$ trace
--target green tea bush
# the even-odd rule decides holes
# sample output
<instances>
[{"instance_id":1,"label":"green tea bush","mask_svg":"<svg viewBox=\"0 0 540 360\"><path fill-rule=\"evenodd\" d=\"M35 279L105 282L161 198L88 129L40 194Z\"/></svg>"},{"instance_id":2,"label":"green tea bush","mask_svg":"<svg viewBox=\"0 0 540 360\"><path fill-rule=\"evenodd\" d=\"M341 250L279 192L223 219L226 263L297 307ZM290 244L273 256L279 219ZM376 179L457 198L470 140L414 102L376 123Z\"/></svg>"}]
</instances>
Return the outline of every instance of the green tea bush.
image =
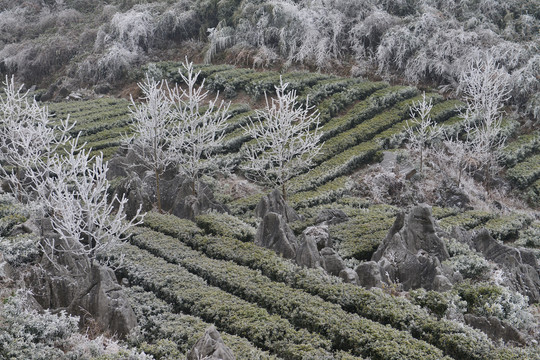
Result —
<instances>
[{"instance_id":1,"label":"green tea bush","mask_svg":"<svg viewBox=\"0 0 540 360\"><path fill-rule=\"evenodd\" d=\"M283 259L270 250L259 247L252 243L246 243L239 240L225 237L213 239L207 237L187 236L183 231L185 221L172 216L155 214L154 217L162 220L147 223L148 215L145 219L145 226L180 239L187 244L213 258L233 261L237 263L258 270L273 280L283 282L295 288L302 289L327 301L338 304L345 310L384 324L388 324L397 329L406 330L416 337L436 346L452 357L472 359L489 359L498 358L494 346L483 333L466 326L444 319L438 320L430 316L424 311L402 298L397 298L376 290L369 291L355 285L341 283L337 277L325 276L313 269L302 269Z\"/></svg>"},{"instance_id":2,"label":"green tea bush","mask_svg":"<svg viewBox=\"0 0 540 360\"><path fill-rule=\"evenodd\" d=\"M536 326L534 317L529 310L528 298L503 286L499 286L487 283L482 283L472 284L468 282L464 282L454 287L461 298L467 302L467 312L481 316L493 316L506 321L518 328L527 330Z\"/></svg>"},{"instance_id":3,"label":"green tea bush","mask_svg":"<svg viewBox=\"0 0 540 360\"><path fill-rule=\"evenodd\" d=\"M464 278L475 279L481 279L489 272L491 268L489 262L482 256L475 253L471 252L472 253L458 255L447 260L448 265L450 265L452 269L459 272Z\"/></svg>"},{"instance_id":4,"label":"green tea bush","mask_svg":"<svg viewBox=\"0 0 540 360\"><path fill-rule=\"evenodd\" d=\"M207 233L214 235L219 235L233 237L248 242L255 240L256 229L240 220L236 217L228 214L216 213L208 213L210 214L200 215L196 217L195 221L198 226Z\"/></svg>"},{"instance_id":5,"label":"green tea bush","mask_svg":"<svg viewBox=\"0 0 540 360\"><path fill-rule=\"evenodd\" d=\"M172 303L178 309L199 317L208 322L212 322L226 331L243 337L264 349L268 349L280 356L290 359L315 358L319 356L329 356L330 343L319 336L304 330L297 330L286 320L277 315L270 315L267 311L222 290L208 285L202 278L190 273L182 267L168 263L163 259L155 257L148 252L131 245L126 245L124 249L125 255L123 273L134 284L156 293L162 298Z\"/></svg>"},{"instance_id":6,"label":"green tea bush","mask_svg":"<svg viewBox=\"0 0 540 360\"><path fill-rule=\"evenodd\" d=\"M532 156L514 166L507 171L507 176L514 185L520 188L524 188L533 183L540 178L540 154Z\"/></svg>"},{"instance_id":7,"label":"green tea bush","mask_svg":"<svg viewBox=\"0 0 540 360\"><path fill-rule=\"evenodd\" d=\"M513 166L530 156L540 148L540 131L536 131L527 135L522 135L515 140L507 144L504 148L502 152L502 162L507 166Z\"/></svg>"},{"instance_id":8,"label":"green tea bush","mask_svg":"<svg viewBox=\"0 0 540 360\"><path fill-rule=\"evenodd\" d=\"M179 313L174 313L171 305L160 299L154 293L149 292L138 286L124 288L137 317L138 325L137 332L131 336L130 343L146 353L152 355L157 359L182 359L211 324L207 323L196 317ZM270 360L279 359L265 351L260 350L244 338L229 334L218 328L225 345L229 347L238 360L266 359Z\"/></svg>"}]
</instances>

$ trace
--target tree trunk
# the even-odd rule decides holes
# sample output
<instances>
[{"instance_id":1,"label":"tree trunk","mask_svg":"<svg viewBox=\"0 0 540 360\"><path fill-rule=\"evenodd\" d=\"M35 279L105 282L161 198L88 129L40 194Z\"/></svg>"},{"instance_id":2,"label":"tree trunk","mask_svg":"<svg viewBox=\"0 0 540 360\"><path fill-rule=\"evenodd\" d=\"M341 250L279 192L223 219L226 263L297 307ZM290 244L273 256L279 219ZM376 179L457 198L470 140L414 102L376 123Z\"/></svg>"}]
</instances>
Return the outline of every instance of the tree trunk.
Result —
<instances>
[{"instance_id":1,"label":"tree trunk","mask_svg":"<svg viewBox=\"0 0 540 360\"><path fill-rule=\"evenodd\" d=\"M156 184L156 193L158 212L161 213L162 211L161 199L160 188L160 178L159 169L157 168L155 168Z\"/></svg>"}]
</instances>

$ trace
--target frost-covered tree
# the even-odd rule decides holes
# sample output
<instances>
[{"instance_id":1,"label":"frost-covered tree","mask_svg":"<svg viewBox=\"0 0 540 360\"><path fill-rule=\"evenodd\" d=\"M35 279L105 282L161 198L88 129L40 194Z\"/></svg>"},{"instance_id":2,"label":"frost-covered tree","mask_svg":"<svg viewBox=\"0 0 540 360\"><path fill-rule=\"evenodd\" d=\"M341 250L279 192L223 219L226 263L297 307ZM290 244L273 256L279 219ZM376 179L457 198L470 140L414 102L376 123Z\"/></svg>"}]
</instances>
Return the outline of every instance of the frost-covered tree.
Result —
<instances>
[{"instance_id":1,"label":"frost-covered tree","mask_svg":"<svg viewBox=\"0 0 540 360\"><path fill-rule=\"evenodd\" d=\"M308 106L307 99L305 106L301 106L297 101L296 91L287 91L288 83L284 83L280 78L280 85L275 87L277 96L269 102L266 96L266 109L256 111L256 122L252 119L243 129L256 141L245 149L246 159L242 168L248 173L254 173L259 180L276 187L281 187L284 198L287 199L287 181L311 166L314 158L319 154L322 146L320 142L322 134L319 130L319 115L317 111L313 112L313 107Z\"/></svg>"},{"instance_id":2,"label":"frost-covered tree","mask_svg":"<svg viewBox=\"0 0 540 360\"><path fill-rule=\"evenodd\" d=\"M124 208L128 200L123 196L119 198L115 195L112 199L108 198L109 183L107 179L108 163L103 161L103 155L91 156L89 151L79 147L77 138L70 141L64 154L54 154L48 162L47 167L48 172L55 175L46 178L37 188L39 197L38 201L44 205L45 212L49 214L52 226L63 241L59 244L53 239L45 239L44 252L54 262L54 253L59 252L66 252L77 255L86 255L92 260L107 260L105 254L110 254L111 250L118 249L128 235L128 230L142 220L139 210L134 218L128 222L124 212Z\"/></svg>"},{"instance_id":3,"label":"frost-covered tree","mask_svg":"<svg viewBox=\"0 0 540 360\"><path fill-rule=\"evenodd\" d=\"M468 105L462 115L466 123L475 128L469 131L472 135L473 149L476 158L485 173L488 190L493 173L497 168L502 148L506 139L502 132L503 106L509 95L509 77L507 73L501 66L497 65L493 57L489 54L484 54L474 58L467 70L461 75L460 82Z\"/></svg>"},{"instance_id":4,"label":"frost-covered tree","mask_svg":"<svg viewBox=\"0 0 540 360\"><path fill-rule=\"evenodd\" d=\"M204 90L204 79L198 86L200 71L194 72L193 63L186 60L183 64L184 71L178 71L186 87L177 87L172 91L173 113L175 123L171 131L170 144L168 151L170 158L179 168L180 173L186 176L192 183L192 190L196 195L199 176L203 173L211 173L219 166L214 155L224 136L224 132L229 115L227 114L230 103L218 102L218 93L214 99L208 99L209 92Z\"/></svg>"},{"instance_id":5,"label":"frost-covered tree","mask_svg":"<svg viewBox=\"0 0 540 360\"><path fill-rule=\"evenodd\" d=\"M172 160L167 149L168 144L170 140L171 130L174 118L172 106L172 94L166 81L157 82L147 74L144 82L138 84L143 94L142 103L136 103L131 97L131 105L130 109L132 122L131 127L134 133L134 137L128 139L130 147L134 149L148 168L152 170L156 179L156 194L158 211L161 211L160 178L167 167L171 164Z\"/></svg>"},{"instance_id":6,"label":"frost-covered tree","mask_svg":"<svg viewBox=\"0 0 540 360\"><path fill-rule=\"evenodd\" d=\"M0 160L2 164L0 168L0 178L7 181L10 185L12 190L20 200L31 192L32 182L46 177L46 162L58 148L62 144L69 138L68 132L73 126L68 120L62 121L57 125L52 123L47 107L40 106L35 99L30 100L27 92L22 91L23 86L17 87L13 77L9 80L7 76L4 85L4 95L0 97Z\"/></svg>"},{"instance_id":7,"label":"frost-covered tree","mask_svg":"<svg viewBox=\"0 0 540 360\"><path fill-rule=\"evenodd\" d=\"M406 135L408 142L409 149L419 154L420 173L421 171L422 173L424 160L425 152L430 144L441 135L441 130L431 118L430 112L433 106L432 103L432 98L426 99L426 95L424 91L421 101L414 102L410 108L410 113L411 119L407 121Z\"/></svg>"}]
</instances>

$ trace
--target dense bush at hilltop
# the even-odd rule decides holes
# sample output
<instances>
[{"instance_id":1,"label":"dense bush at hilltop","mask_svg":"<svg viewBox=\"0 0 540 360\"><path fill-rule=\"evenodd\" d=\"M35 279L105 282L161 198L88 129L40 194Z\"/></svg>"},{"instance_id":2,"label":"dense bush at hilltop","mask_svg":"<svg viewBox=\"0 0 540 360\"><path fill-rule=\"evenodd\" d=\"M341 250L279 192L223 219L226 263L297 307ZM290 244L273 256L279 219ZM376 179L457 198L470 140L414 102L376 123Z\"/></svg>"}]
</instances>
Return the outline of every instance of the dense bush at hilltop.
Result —
<instances>
[{"instance_id":1,"label":"dense bush at hilltop","mask_svg":"<svg viewBox=\"0 0 540 360\"><path fill-rule=\"evenodd\" d=\"M116 0L84 1L20 1L5 0L0 3L0 71L14 74L27 84L40 84L43 88L55 82L52 94L65 87L69 90L95 85L98 92L106 91L125 78L133 67L149 60L181 59L185 54L210 61L226 51L228 61L255 66L307 65L324 71L337 68L350 69L352 75L374 76L414 83L427 83L441 85L450 90L460 90L458 80L466 65L481 51L489 51L512 77L512 103L536 118L540 115L539 80L540 62L539 47L540 7L536 1L526 0L443 1L427 0L388 1L376 0L289 1L283 0L268 2L251 0L141 1Z\"/></svg>"}]
</instances>

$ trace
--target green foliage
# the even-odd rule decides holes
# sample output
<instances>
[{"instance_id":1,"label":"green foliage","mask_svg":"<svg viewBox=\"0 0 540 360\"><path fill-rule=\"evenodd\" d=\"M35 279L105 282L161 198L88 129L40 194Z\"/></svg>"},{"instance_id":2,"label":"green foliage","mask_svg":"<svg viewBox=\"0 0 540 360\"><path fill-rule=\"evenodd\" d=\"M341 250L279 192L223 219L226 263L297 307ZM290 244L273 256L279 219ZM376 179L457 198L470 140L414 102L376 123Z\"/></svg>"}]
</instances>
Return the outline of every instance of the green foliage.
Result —
<instances>
[{"instance_id":1,"label":"green foliage","mask_svg":"<svg viewBox=\"0 0 540 360\"><path fill-rule=\"evenodd\" d=\"M344 312L339 306L324 301L301 290L294 289L280 282L274 282L257 271L229 262L210 259L186 246L179 245L176 239L153 232L137 234L133 239L133 243L171 262L176 263L205 279L208 283L221 288L228 292L265 308L271 313L281 314L295 325L323 335L332 341L334 349L350 350L356 355L370 355L373 359L406 358L439 358L443 356L435 349L409 338L407 334L386 328L379 324L361 318L356 315ZM343 332L343 323L347 323L347 331Z\"/></svg>"},{"instance_id":2,"label":"green foliage","mask_svg":"<svg viewBox=\"0 0 540 360\"><path fill-rule=\"evenodd\" d=\"M526 214L521 213L518 213L490 219L480 227L486 228L494 238L503 241L515 241L519 236L519 231L522 229L527 227L532 221L531 216Z\"/></svg>"},{"instance_id":3,"label":"green foliage","mask_svg":"<svg viewBox=\"0 0 540 360\"><path fill-rule=\"evenodd\" d=\"M472 284L468 282L464 282L457 285L454 289L462 299L467 302L467 312L481 316L494 316L502 320L507 321L518 328L523 329L527 329L534 326L534 317L528 310L528 298L506 288L488 283L482 283Z\"/></svg>"},{"instance_id":4,"label":"green foliage","mask_svg":"<svg viewBox=\"0 0 540 360\"><path fill-rule=\"evenodd\" d=\"M450 230L452 227L457 226L464 228L468 230L478 227L485 223L489 220L495 217L495 214L489 212L477 210L469 210L455 215L446 217L442 219L438 224L443 228Z\"/></svg>"},{"instance_id":5,"label":"green foliage","mask_svg":"<svg viewBox=\"0 0 540 360\"><path fill-rule=\"evenodd\" d=\"M508 143L505 147L502 152L503 162L506 166L513 166L530 156L540 148L540 131L535 131L535 132L528 134L520 136L515 140Z\"/></svg>"},{"instance_id":6,"label":"green foliage","mask_svg":"<svg viewBox=\"0 0 540 360\"><path fill-rule=\"evenodd\" d=\"M369 291L351 284L343 284L330 277L321 276L320 272L309 269L302 269L283 259L272 251L235 239L223 237L218 239L197 236L191 237L183 235L182 230L184 221L165 215L154 215L168 220L159 223L155 222L147 223L145 217L145 225L163 233L179 238L187 244L213 258L233 261L261 272L272 280L283 282L294 288L302 289L327 301L338 304L345 310L384 324L388 324L395 328L408 331L415 336L436 346L452 357L475 359L493 359L494 347L484 334L480 332L444 319L437 320L404 299L396 298L377 290Z\"/></svg>"},{"instance_id":7,"label":"green foliage","mask_svg":"<svg viewBox=\"0 0 540 360\"><path fill-rule=\"evenodd\" d=\"M236 217L228 214L216 213L211 213L197 216L195 220L196 224L204 231L209 234L222 236L233 237L246 242L254 241L255 237L256 229L240 220Z\"/></svg>"},{"instance_id":8,"label":"green foliage","mask_svg":"<svg viewBox=\"0 0 540 360\"><path fill-rule=\"evenodd\" d=\"M132 245L126 245L124 249L125 255L122 272L133 284L142 286L146 290L154 291L160 297L170 302L178 309L199 317L208 322L212 322L225 331L236 334L249 340L255 345L266 349L270 349L279 356L289 359L315 358L319 356L328 356L329 342L314 334L304 330L297 330L286 320L277 315L271 315L265 310L220 289L206 284L204 280L183 268L168 262Z\"/></svg>"},{"instance_id":9,"label":"green foliage","mask_svg":"<svg viewBox=\"0 0 540 360\"><path fill-rule=\"evenodd\" d=\"M448 309L448 303L447 294L434 291L427 291L421 288L409 292L409 296L412 298L412 303L428 309L431 313L435 315L439 318L443 317Z\"/></svg>"},{"instance_id":10,"label":"green foliage","mask_svg":"<svg viewBox=\"0 0 540 360\"><path fill-rule=\"evenodd\" d=\"M514 185L520 188L524 188L533 183L540 178L540 154L532 156L514 166L507 171L507 176L511 182L512 181Z\"/></svg>"},{"instance_id":11,"label":"green foliage","mask_svg":"<svg viewBox=\"0 0 540 360\"><path fill-rule=\"evenodd\" d=\"M171 305L160 299L153 292L148 292L138 286L125 289L137 318L139 330L139 334L131 337L130 342L146 353L152 355L157 359L178 359L184 356L211 325L196 317L179 313L174 313ZM218 328L226 346L231 349L238 360L266 359L270 360L277 358L259 349L244 338L229 334Z\"/></svg>"},{"instance_id":12,"label":"green foliage","mask_svg":"<svg viewBox=\"0 0 540 360\"><path fill-rule=\"evenodd\" d=\"M470 253L457 255L447 260L447 264L451 266L453 270L458 271L464 278L475 279L477 280L482 278L488 273L490 269L490 265L488 261L482 256L471 251Z\"/></svg>"},{"instance_id":13,"label":"green foliage","mask_svg":"<svg viewBox=\"0 0 540 360\"><path fill-rule=\"evenodd\" d=\"M532 185L527 188L525 194L528 201L530 205L536 208L540 207L540 179L537 179Z\"/></svg>"},{"instance_id":14,"label":"green foliage","mask_svg":"<svg viewBox=\"0 0 540 360\"><path fill-rule=\"evenodd\" d=\"M529 227L519 230L519 237L515 244L521 246L529 247L534 248L540 248L540 221L537 220L531 223Z\"/></svg>"},{"instance_id":15,"label":"green foliage","mask_svg":"<svg viewBox=\"0 0 540 360\"><path fill-rule=\"evenodd\" d=\"M396 213L396 208L383 205L376 205L370 207L356 216L343 223L335 225L330 227L330 235L336 242L336 246L343 257L348 258L355 258L359 260L369 260L379 245L386 236L394 221Z\"/></svg>"}]
</instances>

